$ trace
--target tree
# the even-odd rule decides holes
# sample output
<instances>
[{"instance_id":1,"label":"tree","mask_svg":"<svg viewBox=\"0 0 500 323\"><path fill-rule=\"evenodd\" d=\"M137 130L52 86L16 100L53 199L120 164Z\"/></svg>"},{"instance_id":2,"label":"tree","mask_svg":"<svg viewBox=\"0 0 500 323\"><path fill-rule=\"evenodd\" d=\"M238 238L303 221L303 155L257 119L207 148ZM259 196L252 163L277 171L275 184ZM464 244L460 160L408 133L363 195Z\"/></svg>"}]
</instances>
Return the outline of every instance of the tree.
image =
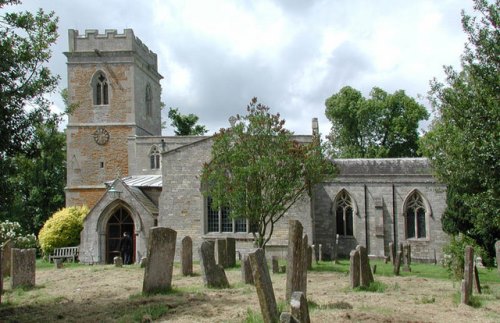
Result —
<instances>
[{"instance_id":1,"label":"tree","mask_svg":"<svg viewBox=\"0 0 500 323\"><path fill-rule=\"evenodd\" d=\"M251 233L253 233L256 245L263 248L271 238L276 222L280 220L290 207L306 194L311 194L312 187L328 176L333 176L335 172L334 165L323 157L323 147L319 141L319 136L315 136L311 143L300 143L294 140L292 132L284 128L285 120L281 119L279 114L271 115L268 107L260 104L255 97L247 108L248 114L244 116L236 115L234 125L227 129L222 129L214 137L211 162L204 165L202 179L206 186L205 194L211 198L214 209L229 207L231 218L244 218L249 220Z\"/></svg>"},{"instance_id":2,"label":"tree","mask_svg":"<svg viewBox=\"0 0 500 323\"><path fill-rule=\"evenodd\" d=\"M179 113L178 108L169 108L168 117L172 120L171 126L175 128L174 133L179 136L190 135L204 135L208 130L202 125L196 125L199 119L198 116L193 114L183 115Z\"/></svg>"},{"instance_id":3,"label":"tree","mask_svg":"<svg viewBox=\"0 0 500 323\"><path fill-rule=\"evenodd\" d=\"M424 106L418 103L412 98L406 95L402 89L390 95L378 87L373 88L368 99L364 98L360 92L352 87L346 86L326 100L326 116L333 123L329 137L334 155L344 158L409 157L417 156L418 144L418 126L420 121L428 119L429 115Z\"/></svg>"},{"instance_id":4,"label":"tree","mask_svg":"<svg viewBox=\"0 0 500 323\"><path fill-rule=\"evenodd\" d=\"M52 12L46 15L41 8L35 15L29 12L7 13L0 16L0 139L0 157L11 155L23 150L33 134L34 126L38 121L49 113L49 105L43 95L55 89L59 78L52 75L47 67L43 66L51 56L50 46L55 42L58 36L57 31L58 18ZM21 1L11 0L0 0L0 10L7 5L19 4ZM30 104L29 110L25 107Z\"/></svg>"},{"instance_id":5,"label":"tree","mask_svg":"<svg viewBox=\"0 0 500 323\"><path fill-rule=\"evenodd\" d=\"M422 140L423 153L430 158L437 175L448 187L447 209L442 220L445 231L454 234L462 233L471 238L487 251L490 256L494 256L494 243L500 236L500 183L500 28L500 1L489 2L484 0L474 0L474 8L477 12L477 16L473 17L462 12L462 24L468 38L461 60L461 71L455 71L450 65L444 69L447 76L444 84L434 79L431 83L429 98L438 115L429 131Z\"/></svg>"}]
</instances>

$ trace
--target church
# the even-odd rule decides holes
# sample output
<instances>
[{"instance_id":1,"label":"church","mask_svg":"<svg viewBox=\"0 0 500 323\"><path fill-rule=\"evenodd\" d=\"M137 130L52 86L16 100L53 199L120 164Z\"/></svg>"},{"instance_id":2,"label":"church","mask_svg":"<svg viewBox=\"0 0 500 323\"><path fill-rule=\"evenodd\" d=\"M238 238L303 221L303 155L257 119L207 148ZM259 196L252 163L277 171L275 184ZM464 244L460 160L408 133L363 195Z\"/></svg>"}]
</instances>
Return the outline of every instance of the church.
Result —
<instances>
[{"instance_id":1,"label":"church","mask_svg":"<svg viewBox=\"0 0 500 323\"><path fill-rule=\"evenodd\" d=\"M230 237L235 238L237 250L242 253L253 247L253 238L246 220L233 220L225 209L213 210L208 199L203 195L200 175L204 163L210 161L212 136L161 136L161 76L158 71L157 56L128 28L121 33L110 29L101 34L96 30L87 30L82 35L76 30L69 30L69 47L67 52L68 90L69 102L76 107L69 116L66 133L67 139L67 173L66 206L86 205L91 209L84 222L81 238L79 260L84 263L111 263L118 253L119 242L125 231L133 237L133 261L137 262L146 257L149 229L155 226L169 227L177 231L177 250L183 237L191 236L195 251L202 241ZM339 159L331 160L339 170L339 175L316 186L311 197L305 196L292 207L278 224L265 251L285 257L288 237L288 220L297 218L302 224L310 244L321 245L323 259L329 258L336 249L339 256L346 256L358 244L366 246L370 256L381 258L389 255L389 243L411 243L413 261L430 262L438 261L443 257L442 248L449 240L442 229L441 218L446 206L446 187L434 178L429 161L424 158L401 158L397 159ZM316 118L311 120L311 134L294 136L297 141L309 142L318 127Z\"/></svg>"}]
</instances>

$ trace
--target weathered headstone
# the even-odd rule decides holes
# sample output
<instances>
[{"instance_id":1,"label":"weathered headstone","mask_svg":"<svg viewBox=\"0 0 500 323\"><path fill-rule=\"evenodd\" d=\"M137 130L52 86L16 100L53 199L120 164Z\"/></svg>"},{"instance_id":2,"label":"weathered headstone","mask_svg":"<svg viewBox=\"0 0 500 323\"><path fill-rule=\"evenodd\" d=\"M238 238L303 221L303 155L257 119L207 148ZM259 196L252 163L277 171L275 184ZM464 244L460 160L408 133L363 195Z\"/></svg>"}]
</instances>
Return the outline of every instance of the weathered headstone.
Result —
<instances>
[{"instance_id":1,"label":"weathered headstone","mask_svg":"<svg viewBox=\"0 0 500 323\"><path fill-rule=\"evenodd\" d=\"M400 268L403 256L403 252L404 251L400 250L398 252L397 250L396 257L394 267L394 275L399 276L400 274Z\"/></svg>"},{"instance_id":2,"label":"weathered headstone","mask_svg":"<svg viewBox=\"0 0 500 323\"><path fill-rule=\"evenodd\" d=\"M63 259L59 258L55 259L54 260L55 268L58 269L62 269L63 267Z\"/></svg>"},{"instance_id":3,"label":"weathered headstone","mask_svg":"<svg viewBox=\"0 0 500 323\"><path fill-rule=\"evenodd\" d=\"M313 251L312 246L308 246L307 249L307 270L312 270L313 258Z\"/></svg>"},{"instance_id":4,"label":"weathered headstone","mask_svg":"<svg viewBox=\"0 0 500 323\"><path fill-rule=\"evenodd\" d=\"M278 322L279 316L272 283L266 261L265 255L263 250L259 248L255 251L249 254L253 277L257 292L264 322Z\"/></svg>"},{"instance_id":5,"label":"weathered headstone","mask_svg":"<svg viewBox=\"0 0 500 323\"><path fill-rule=\"evenodd\" d=\"M3 277L5 277L10 276L11 266L11 251L13 247L14 249L14 243L13 241L9 239L3 244L2 251L2 264L1 262L2 269L2 273Z\"/></svg>"},{"instance_id":6,"label":"weathered headstone","mask_svg":"<svg viewBox=\"0 0 500 323\"><path fill-rule=\"evenodd\" d=\"M227 253L226 240L224 239L217 239L215 242L216 259L216 263L224 268L227 268Z\"/></svg>"},{"instance_id":7,"label":"weathered headstone","mask_svg":"<svg viewBox=\"0 0 500 323\"><path fill-rule=\"evenodd\" d=\"M465 280L466 279L462 279L461 284L461 303L464 304L468 305L470 300L470 294L467 289L467 284Z\"/></svg>"},{"instance_id":8,"label":"weathered headstone","mask_svg":"<svg viewBox=\"0 0 500 323\"><path fill-rule=\"evenodd\" d=\"M192 243L192 239L188 236L186 236L182 239L181 244L181 267L182 275L185 276L191 276L193 273L193 262Z\"/></svg>"},{"instance_id":9,"label":"weathered headstone","mask_svg":"<svg viewBox=\"0 0 500 323\"><path fill-rule=\"evenodd\" d=\"M303 228L301 223L297 220L289 220L288 250L287 259L287 266L286 270L287 274L286 287L286 300L289 301L293 291L302 291L302 285L304 262L302 255L302 240Z\"/></svg>"},{"instance_id":10,"label":"weathered headstone","mask_svg":"<svg viewBox=\"0 0 500 323\"><path fill-rule=\"evenodd\" d=\"M280 315L280 323L300 323L298 320L293 317L291 313L287 312L282 312Z\"/></svg>"},{"instance_id":11,"label":"weathered headstone","mask_svg":"<svg viewBox=\"0 0 500 323\"><path fill-rule=\"evenodd\" d=\"M322 259L322 244L319 244L318 249L319 247L318 254L318 258L321 263Z\"/></svg>"},{"instance_id":12,"label":"weathered headstone","mask_svg":"<svg viewBox=\"0 0 500 323\"><path fill-rule=\"evenodd\" d=\"M317 250L317 245L313 244L312 245L312 254L313 260L316 264L318 263Z\"/></svg>"},{"instance_id":13,"label":"weathered headstone","mask_svg":"<svg viewBox=\"0 0 500 323\"><path fill-rule=\"evenodd\" d=\"M272 255L274 256L271 256L272 269L272 273L274 274L279 273L279 265L278 256Z\"/></svg>"},{"instance_id":14,"label":"weathered headstone","mask_svg":"<svg viewBox=\"0 0 500 323\"><path fill-rule=\"evenodd\" d=\"M405 243L403 246L403 261L404 265L403 267L403 271L407 272L411 272L411 266L410 268L411 260L411 247L409 243Z\"/></svg>"},{"instance_id":15,"label":"weathered headstone","mask_svg":"<svg viewBox=\"0 0 500 323\"><path fill-rule=\"evenodd\" d=\"M479 278L478 269L476 265L474 265L474 284L475 290L476 290L478 294L482 294L482 292Z\"/></svg>"},{"instance_id":16,"label":"weathered headstone","mask_svg":"<svg viewBox=\"0 0 500 323\"><path fill-rule=\"evenodd\" d=\"M203 241L199 249L200 268L205 286L212 288L228 288L229 284L223 267L216 264L215 260L214 247L214 242L210 241Z\"/></svg>"},{"instance_id":17,"label":"weathered headstone","mask_svg":"<svg viewBox=\"0 0 500 323\"><path fill-rule=\"evenodd\" d=\"M226 238L226 265L229 269L236 266L236 242L234 238Z\"/></svg>"},{"instance_id":18,"label":"weathered headstone","mask_svg":"<svg viewBox=\"0 0 500 323\"><path fill-rule=\"evenodd\" d=\"M500 273L500 240L497 240L495 244L496 256L497 268Z\"/></svg>"},{"instance_id":19,"label":"weathered headstone","mask_svg":"<svg viewBox=\"0 0 500 323\"><path fill-rule=\"evenodd\" d=\"M252 270L249 257L248 255L244 255L241 263L241 267L242 281L245 284L253 284L254 282L253 277Z\"/></svg>"},{"instance_id":20,"label":"weathered headstone","mask_svg":"<svg viewBox=\"0 0 500 323\"><path fill-rule=\"evenodd\" d=\"M302 238L302 263L303 261L302 268L302 276L301 280L300 289L297 291L302 291L306 296L307 294L307 279L308 259L308 255L307 257L308 251L308 236L306 233Z\"/></svg>"},{"instance_id":21,"label":"weathered headstone","mask_svg":"<svg viewBox=\"0 0 500 323\"><path fill-rule=\"evenodd\" d=\"M21 286L30 287L35 286L35 275L36 249L22 249L12 248L11 253L11 288L13 289Z\"/></svg>"},{"instance_id":22,"label":"weathered headstone","mask_svg":"<svg viewBox=\"0 0 500 323\"><path fill-rule=\"evenodd\" d=\"M332 247L333 260L335 264L338 264L338 251L339 239L340 235L338 234L336 234L335 242L333 248Z\"/></svg>"},{"instance_id":23,"label":"weathered headstone","mask_svg":"<svg viewBox=\"0 0 500 323\"><path fill-rule=\"evenodd\" d=\"M292 293L291 301L290 302L291 308L291 312L292 316L302 323L310 323L310 318L309 314L307 301L305 296L304 293L296 291Z\"/></svg>"},{"instance_id":24,"label":"weathered headstone","mask_svg":"<svg viewBox=\"0 0 500 323\"><path fill-rule=\"evenodd\" d=\"M351 288L355 288L359 286L360 284L360 258L359 251L357 250L352 250L350 253L350 267L349 271L350 285Z\"/></svg>"},{"instance_id":25,"label":"weathered headstone","mask_svg":"<svg viewBox=\"0 0 500 323\"><path fill-rule=\"evenodd\" d=\"M469 304L470 297L472 294L473 281L474 269L474 249L470 246L465 246L464 267L464 278L463 283L465 283L465 295L462 295L462 300L464 304Z\"/></svg>"},{"instance_id":26,"label":"weathered headstone","mask_svg":"<svg viewBox=\"0 0 500 323\"><path fill-rule=\"evenodd\" d=\"M395 258L396 254L395 247L393 242L389 242L389 250L390 262L391 260L393 267L395 264Z\"/></svg>"},{"instance_id":27,"label":"weathered headstone","mask_svg":"<svg viewBox=\"0 0 500 323\"><path fill-rule=\"evenodd\" d=\"M123 260L121 256L115 256L113 259L114 266L117 267L122 267L123 265Z\"/></svg>"},{"instance_id":28,"label":"weathered headstone","mask_svg":"<svg viewBox=\"0 0 500 323\"><path fill-rule=\"evenodd\" d=\"M171 288L176 241L177 232L169 228L161 227L152 227L149 232L148 251L147 256L148 260L146 264L143 282L143 293L151 293L170 290Z\"/></svg>"},{"instance_id":29,"label":"weathered headstone","mask_svg":"<svg viewBox=\"0 0 500 323\"><path fill-rule=\"evenodd\" d=\"M360 257L360 281L361 286L365 287L369 287L370 283L374 281L370 266L366 248L364 246L358 245L355 249L359 251Z\"/></svg>"}]
</instances>

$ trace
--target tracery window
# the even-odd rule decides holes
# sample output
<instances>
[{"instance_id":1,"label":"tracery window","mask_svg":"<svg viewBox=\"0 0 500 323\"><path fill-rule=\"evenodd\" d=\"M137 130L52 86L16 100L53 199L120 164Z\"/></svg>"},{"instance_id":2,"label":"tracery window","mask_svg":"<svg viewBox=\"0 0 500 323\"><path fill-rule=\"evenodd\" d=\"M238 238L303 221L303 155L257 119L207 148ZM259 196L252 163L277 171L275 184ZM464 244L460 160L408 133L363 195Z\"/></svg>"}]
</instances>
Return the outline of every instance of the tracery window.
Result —
<instances>
[{"instance_id":1,"label":"tracery window","mask_svg":"<svg viewBox=\"0 0 500 323\"><path fill-rule=\"evenodd\" d=\"M334 206L335 212L337 232L340 236L353 236L353 216L354 212L353 203L351 198L347 191L343 190L336 197Z\"/></svg>"},{"instance_id":2,"label":"tracery window","mask_svg":"<svg viewBox=\"0 0 500 323\"><path fill-rule=\"evenodd\" d=\"M94 100L94 105L108 105L109 103L109 87L107 79L104 73L100 71L95 75L93 84Z\"/></svg>"},{"instance_id":3,"label":"tracery window","mask_svg":"<svg viewBox=\"0 0 500 323\"><path fill-rule=\"evenodd\" d=\"M152 116L152 95L151 86L148 84L146 87L145 97L146 115L148 116Z\"/></svg>"},{"instance_id":4,"label":"tracery window","mask_svg":"<svg viewBox=\"0 0 500 323\"><path fill-rule=\"evenodd\" d=\"M407 198L405 211L406 217L406 239L415 238L427 238L426 221L426 209L424 201L420 193L415 191Z\"/></svg>"},{"instance_id":5,"label":"tracery window","mask_svg":"<svg viewBox=\"0 0 500 323\"><path fill-rule=\"evenodd\" d=\"M209 197L207 197L207 232L220 233L246 233L248 227L248 220L241 218L235 219L231 218L230 213L230 209L227 207L220 208L214 210L212 206L212 199Z\"/></svg>"},{"instance_id":6,"label":"tracery window","mask_svg":"<svg viewBox=\"0 0 500 323\"><path fill-rule=\"evenodd\" d=\"M159 150L157 146L153 146L151 149L150 154L150 168L153 169L159 169L161 165L160 163L160 159L161 155Z\"/></svg>"}]
</instances>

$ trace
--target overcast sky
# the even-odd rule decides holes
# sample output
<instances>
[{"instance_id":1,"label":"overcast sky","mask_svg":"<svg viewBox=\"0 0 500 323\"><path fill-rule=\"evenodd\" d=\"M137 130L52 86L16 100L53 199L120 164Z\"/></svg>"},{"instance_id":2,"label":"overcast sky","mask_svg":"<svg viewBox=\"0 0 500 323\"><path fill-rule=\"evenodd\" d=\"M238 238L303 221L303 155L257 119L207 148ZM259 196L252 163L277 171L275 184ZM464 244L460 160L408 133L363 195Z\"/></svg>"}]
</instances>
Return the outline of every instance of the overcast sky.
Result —
<instances>
[{"instance_id":1,"label":"overcast sky","mask_svg":"<svg viewBox=\"0 0 500 323\"><path fill-rule=\"evenodd\" d=\"M120 34L126 28L132 28L136 36L158 55L159 72L164 78L161 83L163 88L162 101L169 107L178 107L183 114L194 113L200 117L200 123L206 125L210 134L229 125L228 118L232 115L244 113L249 100L255 96L286 119L286 126L298 134L310 134L312 117L319 118L321 133L328 134L331 125L325 116L325 100L348 84L367 95L372 87L377 86L391 93L402 88L409 96L426 95L431 78L443 79L443 65L459 66L459 60L466 38L460 23L462 8L471 13L472 0L424 0L410 1L388 0L327 0L239 1L186 0L114 1L23 0L23 6L13 6L15 10L23 9L34 10L40 7L47 11L53 10L59 17L59 40L53 48L53 57L50 63L51 70L61 76L60 89L67 87L65 57L62 53L68 49L68 29L76 29L83 33L85 29L117 29ZM162 116L170 127L163 134L173 134L165 111ZM58 96L54 96L56 109L62 104ZM424 98L421 103L428 105Z\"/></svg>"}]
</instances>

